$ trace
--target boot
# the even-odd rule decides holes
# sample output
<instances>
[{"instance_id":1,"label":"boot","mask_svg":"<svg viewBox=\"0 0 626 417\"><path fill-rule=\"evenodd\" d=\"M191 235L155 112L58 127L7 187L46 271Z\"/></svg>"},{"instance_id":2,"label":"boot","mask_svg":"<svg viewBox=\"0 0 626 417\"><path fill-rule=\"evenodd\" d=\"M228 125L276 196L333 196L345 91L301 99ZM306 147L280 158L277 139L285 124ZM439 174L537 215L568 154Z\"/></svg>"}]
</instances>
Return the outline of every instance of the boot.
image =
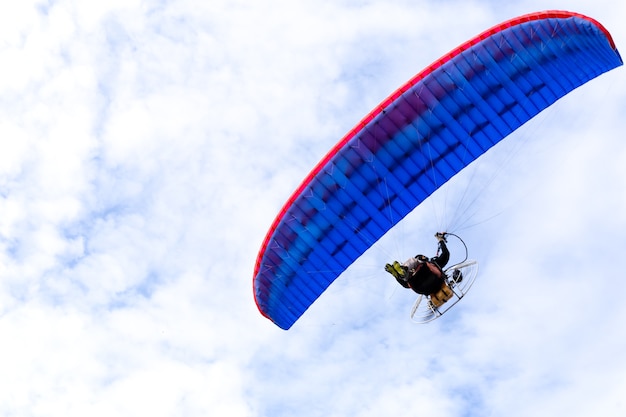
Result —
<instances>
[{"instance_id":1,"label":"boot","mask_svg":"<svg viewBox=\"0 0 626 417\"><path fill-rule=\"evenodd\" d=\"M390 264L386 264L385 267L385 271L393 275L395 278L400 279L402 279L401 278L395 268Z\"/></svg>"},{"instance_id":2,"label":"boot","mask_svg":"<svg viewBox=\"0 0 626 417\"><path fill-rule=\"evenodd\" d=\"M406 275L407 269L397 261L394 261L393 266L393 267L397 272L401 278L404 278Z\"/></svg>"}]
</instances>

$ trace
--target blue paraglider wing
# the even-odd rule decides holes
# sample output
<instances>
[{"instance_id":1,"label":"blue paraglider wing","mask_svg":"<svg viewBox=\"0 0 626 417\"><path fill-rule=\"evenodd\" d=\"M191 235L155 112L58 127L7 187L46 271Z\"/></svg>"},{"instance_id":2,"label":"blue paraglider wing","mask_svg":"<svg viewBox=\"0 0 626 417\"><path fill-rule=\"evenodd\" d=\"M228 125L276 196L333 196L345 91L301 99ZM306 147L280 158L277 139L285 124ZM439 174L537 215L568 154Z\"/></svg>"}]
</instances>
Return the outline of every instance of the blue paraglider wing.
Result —
<instances>
[{"instance_id":1,"label":"blue paraglider wing","mask_svg":"<svg viewBox=\"0 0 626 417\"><path fill-rule=\"evenodd\" d=\"M270 229L258 255L253 282L255 300L260 312L283 329L288 329L339 275L384 234L449 179L509 134L564 95L590 80L622 64L621 58L608 32L596 21L580 14L558 11L548 11L526 15L502 23L460 46L418 74L372 111L335 146L312 171L283 207Z\"/></svg>"}]
</instances>

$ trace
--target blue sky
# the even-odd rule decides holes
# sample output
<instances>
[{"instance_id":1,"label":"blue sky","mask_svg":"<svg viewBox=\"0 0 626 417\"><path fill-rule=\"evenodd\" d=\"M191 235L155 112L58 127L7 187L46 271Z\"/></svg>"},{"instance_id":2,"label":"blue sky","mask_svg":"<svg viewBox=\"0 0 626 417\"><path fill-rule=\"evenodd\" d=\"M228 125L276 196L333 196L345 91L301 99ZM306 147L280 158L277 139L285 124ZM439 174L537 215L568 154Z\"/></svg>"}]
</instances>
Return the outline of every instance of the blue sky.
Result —
<instances>
[{"instance_id":1,"label":"blue sky","mask_svg":"<svg viewBox=\"0 0 626 417\"><path fill-rule=\"evenodd\" d=\"M620 359L626 347L621 259L626 225L626 147L623 140L626 85L622 67L573 92L484 158L472 175L461 176L427 206L421 207L334 284L291 330L283 332L259 314L252 297L252 277L256 254L277 211L319 159L370 110L414 74L467 39L504 20L537 10L562 9L588 14L609 28L619 49L626 44L625 7L612 1L437 2L419 1L121 1L95 2L61 0L21 2L0 7L0 273L0 414L27 416L327 416L554 416L623 415L626 366ZM433 233L445 225L446 206L467 189L480 197L471 207L472 218L460 232L481 268L477 282L466 298L441 319L424 327L408 320L414 296L398 287L381 269L386 261L436 249Z\"/></svg>"}]
</instances>

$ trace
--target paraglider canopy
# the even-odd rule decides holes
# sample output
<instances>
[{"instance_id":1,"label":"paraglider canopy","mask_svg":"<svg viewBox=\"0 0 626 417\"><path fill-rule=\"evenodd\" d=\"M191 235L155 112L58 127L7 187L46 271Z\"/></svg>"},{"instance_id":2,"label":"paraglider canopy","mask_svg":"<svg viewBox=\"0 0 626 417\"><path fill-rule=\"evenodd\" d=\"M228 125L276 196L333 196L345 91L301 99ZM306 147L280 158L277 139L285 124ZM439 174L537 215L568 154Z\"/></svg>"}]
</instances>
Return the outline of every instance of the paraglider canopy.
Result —
<instances>
[{"instance_id":1,"label":"paraglider canopy","mask_svg":"<svg viewBox=\"0 0 626 417\"><path fill-rule=\"evenodd\" d=\"M420 72L380 104L331 149L304 180L279 212L268 232L258 254L253 281L254 297L260 312L283 329L288 329L340 274L389 230L449 179L516 129L563 96L590 80L622 64L621 58L608 31L595 20L577 13L562 11L546 11L522 16L502 23L469 40Z\"/></svg>"}]
</instances>

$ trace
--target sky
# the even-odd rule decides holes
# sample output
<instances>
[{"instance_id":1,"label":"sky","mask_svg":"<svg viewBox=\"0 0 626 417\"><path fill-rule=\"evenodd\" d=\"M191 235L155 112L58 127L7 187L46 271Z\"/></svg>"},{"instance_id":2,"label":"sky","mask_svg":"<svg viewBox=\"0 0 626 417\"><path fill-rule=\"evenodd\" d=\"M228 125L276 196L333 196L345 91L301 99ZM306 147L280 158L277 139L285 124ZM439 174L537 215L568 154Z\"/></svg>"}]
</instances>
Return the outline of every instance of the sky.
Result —
<instances>
[{"instance_id":1,"label":"sky","mask_svg":"<svg viewBox=\"0 0 626 417\"><path fill-rule=\"evenodd\" d=\"M476 168L449 183L429 204L421 206L334 283L289 331L281 330L259 314L251 289L256 255L277 212L320 158L377 104L424 67L473 36L505 20L533 11L560 9L583 13L600 21L626 51L625 5L609 0L536 1L316 0L106 1L50 0L11 2L0 7L0 416L311 416L553 416L625 415L626 337L622 253L626 245L626 122L621 116L626 106L625 69L618 68L572 92L485 156ZM385 262L436 249L433 233L461 218L455 229L481 267L477 280L467 296L443 317L427 325L413 324L408 315L415 297L382 271ZM448 210L466 192L476 197L467 208Z\"/></svg>"}]
</instances>

